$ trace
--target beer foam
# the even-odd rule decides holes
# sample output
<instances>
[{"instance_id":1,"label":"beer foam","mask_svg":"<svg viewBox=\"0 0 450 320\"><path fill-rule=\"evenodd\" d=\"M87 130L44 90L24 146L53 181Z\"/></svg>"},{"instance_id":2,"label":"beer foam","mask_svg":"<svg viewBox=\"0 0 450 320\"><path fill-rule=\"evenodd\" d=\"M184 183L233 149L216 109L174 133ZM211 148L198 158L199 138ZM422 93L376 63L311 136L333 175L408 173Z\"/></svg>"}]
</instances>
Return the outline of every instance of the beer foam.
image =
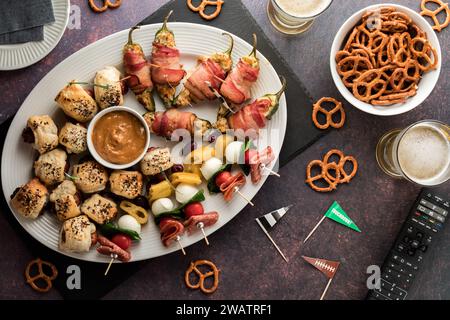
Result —
<instances>
[{"instance_id":1,"label":"beer foam","mask_svg":"<svg viewBox=\"0 0 450 320\"><path fill-rule=\"evenodd\" d=\"M325 10L330 4L332 0L275 0L279 7L287 13L293 16L303 18L313 17L319 14Z\"/></svg>"},{"instance_id":2,"label":"beer foam","mask_svg":"<svg viewBox=\"0 0 450 320\"><path fill-rule=\"evenodd\" d=\"M398 160L401 168L406 175L411 179L425 185L436 184L432 181L438 181L442 175L446 174L450 163L450 143L448 138L438 129L427 124L423 124L409 130L402 138L398 147Z\"/></svg>"}]
</instances>

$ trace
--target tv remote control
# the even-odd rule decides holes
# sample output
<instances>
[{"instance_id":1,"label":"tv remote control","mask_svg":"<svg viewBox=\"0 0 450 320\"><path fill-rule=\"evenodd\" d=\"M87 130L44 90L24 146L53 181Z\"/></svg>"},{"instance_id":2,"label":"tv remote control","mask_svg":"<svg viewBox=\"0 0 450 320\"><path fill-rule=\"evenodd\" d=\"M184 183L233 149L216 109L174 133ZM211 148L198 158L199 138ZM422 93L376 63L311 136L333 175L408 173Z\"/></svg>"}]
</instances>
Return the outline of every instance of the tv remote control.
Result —
<instances>
[{"instance_id":1,"label":"tv remote control","mask_svg":"<svg viewBox=\"0 0 450 320\"><path fill-rule=\"evenodd\" d=\"M405 300L416 276L420 270L430 245L436 245L437 237L440 232L443 228L450 211L450 203L449 199L436 194L432 189L423 189L416 201L407 219L387 257L381 269L381 281L379 289L370 290L367 296L367 300Z\"/></svg>"}]
</instances>

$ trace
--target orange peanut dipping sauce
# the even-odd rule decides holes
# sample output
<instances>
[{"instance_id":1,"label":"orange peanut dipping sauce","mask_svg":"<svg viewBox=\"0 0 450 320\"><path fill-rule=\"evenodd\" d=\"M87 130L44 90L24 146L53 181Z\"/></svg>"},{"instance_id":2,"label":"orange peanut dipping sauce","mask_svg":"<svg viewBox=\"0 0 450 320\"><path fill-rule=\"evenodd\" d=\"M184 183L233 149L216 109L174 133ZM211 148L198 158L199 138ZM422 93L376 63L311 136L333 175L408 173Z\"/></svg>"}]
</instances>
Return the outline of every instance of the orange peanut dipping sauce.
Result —
<instances>
[{"instance_id":1,"label":"orange peanut dipping sauce","mask_svg":"<svg viewBox=\"0 0 450 320\"><path fill-rule=\"evenodd\" d=\"M114 164L126 164L135 160L143 153L146 143L146 137L145 128L138 118L128 112L122 111L114 111L106 114L97 121L92 132L92 139L95 149L104 160Z\"/></svg>"}]
</instances>

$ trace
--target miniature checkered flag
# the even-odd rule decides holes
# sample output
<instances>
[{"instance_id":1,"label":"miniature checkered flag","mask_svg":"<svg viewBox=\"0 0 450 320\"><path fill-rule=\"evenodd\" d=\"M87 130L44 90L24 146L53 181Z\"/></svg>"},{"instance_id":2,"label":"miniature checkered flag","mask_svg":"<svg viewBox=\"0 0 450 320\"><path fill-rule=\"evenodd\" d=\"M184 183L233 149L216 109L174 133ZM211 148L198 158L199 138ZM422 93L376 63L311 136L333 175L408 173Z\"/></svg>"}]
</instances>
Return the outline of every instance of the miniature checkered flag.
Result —
<instances>
[{"instance_id":1,"label":"miniature checkered flag","mask_svg":"<svg viewBox=\"0 0 450 320\"><path fill-rule=\"evenodd\" d=\"M321 259L302 256L303 259L320 271L329 279L328 283L320 299L322 301L335 275L340 264L340 262Z\"/></svg>"},{"instance_id":2,"label":"miniature checkered flag","mask_svg":"<svg viewBox=\"0 0 450 320\"><path fill-rule=\"evenodd\" d=\"M289 205L289 206L278 209L255 219L258 224L269 239L283 258L287 263L289 261L288 260L285 256L281 250L269 234L268 231L274 227L276 225L292 206L293 205Z\"/></svg>"}]
</instances>

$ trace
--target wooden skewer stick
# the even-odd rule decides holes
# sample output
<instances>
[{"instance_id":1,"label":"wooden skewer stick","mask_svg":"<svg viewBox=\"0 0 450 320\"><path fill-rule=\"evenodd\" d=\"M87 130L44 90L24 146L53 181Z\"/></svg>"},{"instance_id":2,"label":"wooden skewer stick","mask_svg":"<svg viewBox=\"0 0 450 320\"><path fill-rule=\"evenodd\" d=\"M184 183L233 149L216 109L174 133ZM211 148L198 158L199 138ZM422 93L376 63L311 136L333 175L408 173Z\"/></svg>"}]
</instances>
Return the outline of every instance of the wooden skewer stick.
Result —
<instances>
[{"instance_id":1,"label":"wooden skewer stick","mask_svg":"<svg viewBox=\"0 0 450 320\"><path fill-rule=\"evenodd\" d=\"M114 253L115 254L111 253L111 259L106 270L104 274L104 276L107 276L108 273L112 265L112 264L115 260L116 259L118 258L118 255Z\"/></svg>"},{"instance_id":2,"label":"wooden skewer stick","mask_svg":"<svg viewBox=\"0 0 450 320\"><path fill-rule=\"evenodd\" d=\"M180 248L184 256L185 255L186 255L185 249L183 247L180 241L181 240L180 236L177 236L175 240L177 241Z\"/></svg>"},{"instance_id":3,"label":"wooden skewer stick","mask_svg":"<svg viewBox=\"0 0 450 320\"><path fill-rule=\"evenodd\" d=\"M274 246L278 252L287 263L288 261L288 260L281 250L270 235L269 234L265 228L259 220L260 219L256 219L256 221L260 227L269 239Z\"/></svg>"},{"instance_id":4,"label":"wooden skewer stick","mask_svg":"<svg viewBox=\"0 0 450 320\"><path fill-rule=\"evenodd\" d=\"M264 170L266 170L271 174L277 176L279 178L281 177L280 174L277 173L267 167L267 166L263 164L262 163L260 167Z\"/></svg>"},{"instance_id":5,"label":"wooden skewer stick","mask_svg":"<svg viewBox=\"0 0 450 320\"><path fill-rule=\"evenodd\" d=\"M198 228L200 228L203 234L206 244L208 245L210 244L208 239L205 233L204 228L204 224L203 222L199 222L197 225Z\"/></svg>"},{"instance_id":6,"label":"wooden skewer stick","mask_svg":"<svg viewBox=\"0 0 450 320\"><path fill-rule=\"evenodd\" d=\"M321 219L316 225L303 242L303 243L307 243L306 242L312 235L324 220L325 220L326 216L324 215Z\"/></svg>"},{"instance_id":7,"label":"wooden skewer stick","mask_svg":"<svg viewBox=\"0 0 450 320\"><path fill-rule=\"evenodd\" d=\"M330 278L320 298L320 300L323 300L330 286L333 279L334 278Z\"/></svg>"},{"instance_id":8,"label":"wooden skewer stick","mask_svg":"<svg viewBox=\"0 0 450 320\"><path fill-rule=\"evenodd\" d=\"M240 192L238 187L235 187L234 190L235 194L236 193L247 202L252 206L255 206L254 203Z\"/></svg>"}]
</instances>

